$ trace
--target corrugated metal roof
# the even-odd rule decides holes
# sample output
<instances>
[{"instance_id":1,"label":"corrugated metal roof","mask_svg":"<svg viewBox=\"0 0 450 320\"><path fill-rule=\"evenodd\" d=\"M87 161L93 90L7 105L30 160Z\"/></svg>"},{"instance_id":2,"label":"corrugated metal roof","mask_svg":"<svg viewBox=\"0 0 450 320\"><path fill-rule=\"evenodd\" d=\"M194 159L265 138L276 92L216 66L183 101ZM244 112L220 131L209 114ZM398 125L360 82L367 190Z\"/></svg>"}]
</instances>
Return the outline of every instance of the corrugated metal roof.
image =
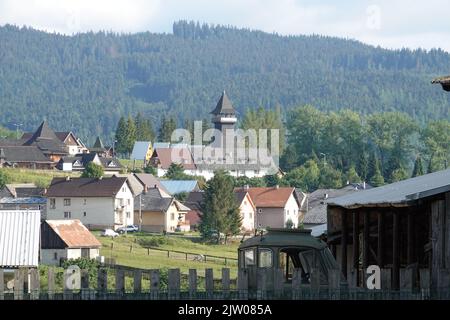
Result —
<instances>
[{"instance_id":1,"label":"corrugated metal roof","mask_svg":"<svg viewBox=\"0 0 450 320\"><path fill-rule=\"evenodd\" d=\"M416 200L439 193L450 191L450 169L448 169L408 179L383 186L332 199L327 204L350 208L364 206L378 206L405 205Z\"/></svg>"},{"instance_id":2,"label":"corrugated metal roof","mask_svg":"<svg viewBox=\"0 0 450 320\"><path fill-rule=\"evenodd\" d=\"M151 142L149 141L136 141L134 145L130 159L143 160L145 160L148 151L151 147Z\"/></svg>"},{"instance_id":3,"label":"corrugated metal roof","mask_svg":"<svg viewBox=\"0 0 450 320\"><path fill-rule=\"evenodd\" d=\"M166 189L172 194L176 194L184 192L188 193L190 192L199 190L197 181L195 180L160 180L161 183L164 187Z\"/></svg>"},{"instance_id":4,"label":"corrugated metal roof","mask_svg":"<svg viewBox=\"0 0 450 320\"><path fill-rule=\"evenodd\" d=\"M40 210L12 210L10 211L0 211L0 267L20 267L18 266L30 267L38 265L40 230Z\"/></svg>"}]
</instances>

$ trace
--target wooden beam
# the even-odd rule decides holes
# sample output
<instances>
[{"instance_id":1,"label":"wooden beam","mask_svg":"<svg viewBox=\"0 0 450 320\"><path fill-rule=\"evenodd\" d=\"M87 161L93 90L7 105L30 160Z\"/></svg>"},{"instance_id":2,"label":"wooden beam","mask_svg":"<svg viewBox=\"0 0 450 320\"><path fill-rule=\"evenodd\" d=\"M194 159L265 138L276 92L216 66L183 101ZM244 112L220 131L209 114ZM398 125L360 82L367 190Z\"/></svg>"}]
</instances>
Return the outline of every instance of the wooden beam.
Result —
<instances>
[{"instance_id":1,"label":"wooden beam","mask_svg":"<svg viewBox=\"0 0 450 320\"><path fill-rule=\"evenodd\" d=\"M414 233L413 229L414 223L414 219L412 211L408 211L407 216L407 265L411 265L414 261Z\"/></svg>"},{"instance_id":2,"label":"wooden beam","mask_svg":"<svg viewBox=\"0 0 450 320\"><path fill-rule=\"evenodd\" d=\"M359 216L358 212L353 212L353 224L352 228L353 250L353 267L356 272L356 286L358 286L359 282Z\"/></svg>"},{"instance_id":3,"label":"wooden beam","mask_svg":"<svg viewBox=\"0 0 450 320\"><path fill-rule=\"evenodd\" d=\"M341 221L342 225L341 232L341 272L345 275L347 275L347 237L348 233L347 226L347 214L342 209L341 214Z\"/></svg>"},{"instance_id":4,"label":"wooden beam","mask_svg":"<svg viewBox=\"0 0 450 320\"><path fill-rule=\"evenodd\" d=\"M384 216L382 212L378 211L378 235L377 254L378 264L380 268L384 268L384 259L385 251L384 253L385 233Z\"/></svg>"},{"instance_id":5,"label":"wooden beam","mask_svg":"<svg viewBox=\"0 0 450 320\"><path fill-rule=\"evenodd\" d=\"M396 210L393 213L393 269L392 273L393 287L395 289L399 289L400 266L400 262L399 239L399 214Z\"/></svg>"},{"instance_id":6,"label":"wooden beam","mask_svg":"<svg viewBox=\"0 0 450 320\"><path fill-rule=\"evenodd\" d=\"M364 223L363 236L364 239L363 244L363 270L365 271L367 268L369 264L370 244L370 216L368 211L364 211L364 216L363 214L364 219Z\"/></svg>"}]
</instances>

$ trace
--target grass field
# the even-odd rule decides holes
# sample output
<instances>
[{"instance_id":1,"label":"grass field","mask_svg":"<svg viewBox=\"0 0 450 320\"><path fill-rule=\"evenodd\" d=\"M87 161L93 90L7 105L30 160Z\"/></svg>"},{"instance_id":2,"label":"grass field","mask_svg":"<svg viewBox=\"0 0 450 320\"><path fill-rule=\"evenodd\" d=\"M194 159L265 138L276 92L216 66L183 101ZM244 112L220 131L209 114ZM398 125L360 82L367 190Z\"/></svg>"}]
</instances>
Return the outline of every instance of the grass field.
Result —
<instances>
[{"instance_id":1,"label":"grass field","mask_svg":"<svg viewBox=\"0 0 450 320\"><path fill-rule=\"evenodd\" d=\"M136 160L136 161L128 159L119 159L120 162L122 166L126 167L128 170L139 169L143 169L144 167L144 161L142 160Z\"/></svg>"},{"instance_id":2,"label":"grass field","mask_svg":"<svg viewBox=\"0 0 450 320\"><path fill-rule=\"evenodd\" d=\"M65 172L57 170L36 170L30 169L8 168L4 168L1 170L7 174L9 183L34 183L38 186L43 187L49 187L51 180L55 177L64 177L68 176L75 177L79 177L81 173L73 173Z\"/></svg>"},{"instance_id":3,"label":"grass field","mask_svg":"<svg viewBox=\"0 0 450 320\"><path fill-rule=\"evenodd\" d=\"M106 257L115 259L117 264L133 267L145 269L180 268L181 272L187 274L190 268L197 269L200 276L204 275L204 268L212 268L216 279L221 276L221 269L225 267L230 268L230 274L232 278L237 276L237 262L228 260L226 266L223 258L237 258L237 249L240 242L233 242L226 245L206 244L201 242L199 237L188 237L175 235L165 236L150 235L142 233L122 235L113 239L109 237L103 237L99 236L99 232L94 232L102 244L102 246L100 254ZM222 257L217 259L209 258L206 262L202 261L195 261L192 255L188 255L187 261L184 254L171 253L170 257L167 257L167 252L154 250L147 250L147 247L157 247L161 249L170 250Z\"/></svg>"}]
</instances>

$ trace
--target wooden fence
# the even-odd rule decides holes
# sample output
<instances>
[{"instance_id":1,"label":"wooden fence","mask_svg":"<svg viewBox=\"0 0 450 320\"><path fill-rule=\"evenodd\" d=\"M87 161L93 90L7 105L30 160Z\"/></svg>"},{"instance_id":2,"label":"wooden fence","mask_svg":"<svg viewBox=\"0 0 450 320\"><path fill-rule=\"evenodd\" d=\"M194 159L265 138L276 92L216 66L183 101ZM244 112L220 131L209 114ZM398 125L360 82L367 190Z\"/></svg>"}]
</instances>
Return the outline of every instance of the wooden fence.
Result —
<instances>
[{"instance_id":1,"label":"wooden fence","mask_svg":"<svg viewBox=\"0 0 450 320\"><path fill-rule=\"evenodd\" d=\"M56 288L55 283L57 275L51 267L45 275L48 282L43 286L40 280L40 272L36 269L17 269L11 274L0 269L0 300L75 300L149 299L153 300L176 299L278 299L309 300L313 299L342 300L385 300L406 299L411 300L450 299L450 269L439 270L439 288L430 288L430 278L428 269L419 270L417 274L407 269L401 271L401 287L397 290L391 290L391 269L381 269L381 290L371 290L355 286L356 275L349 273L348 282L342 282L340 270L330 270L325 284L319 270L312 270L309 279L305 284L300 270L294 270L289 281L285 281L282 269L257 269L255 274L249 269L239 269L237 283L232 286L234 279L230 279L230 268L222 268L219 280L214 278L213 269L205 269L205 275L203 279L203 288L199 288L199 279L196 269L190 269L187 278L187 284L182 286L180 269L169 269L166 280L162 278L160 270L126 270L118 268L114 270L102 267L97 270L95 278L85 270L81 270L79 288L75 290L70 289L73 282L71 270L65 270L63 276L63 288ZM143 289L142 279L149 279L149 289ZM14 276L9 282L9 286L5 287L5 277ZM113 286L108 282L112 275L114 282ZM132 281L131 289L125 285Z\"/></svg>"}]
</instances>

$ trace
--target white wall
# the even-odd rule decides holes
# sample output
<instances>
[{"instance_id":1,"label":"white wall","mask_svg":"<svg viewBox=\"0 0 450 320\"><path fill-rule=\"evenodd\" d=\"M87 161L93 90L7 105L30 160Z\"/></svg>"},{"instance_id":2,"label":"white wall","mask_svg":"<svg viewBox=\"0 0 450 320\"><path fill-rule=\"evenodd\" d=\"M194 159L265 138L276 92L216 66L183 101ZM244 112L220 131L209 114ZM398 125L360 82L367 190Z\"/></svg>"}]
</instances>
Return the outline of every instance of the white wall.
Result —
<instances>
[{"instance_id":1,"label":"white wall","mask_svg":"<svg viewBox=\"0 0 450 320\"><path fill-rule=\"evenodd\" d=\"M47 265L59 265L61 258L66 259L76 259L81 257L81 248L69 248L67 249L41 249L41 259L40 264ZM99 255L99 249L95 248L89 248L89 259L96 259ZM55 259L55 252L57 255L57 259Z\"/></svg>"},{"instance_id":2,"label":"white wall","mask_svg":"<svg viewBox=\"0 0 450 320\"><path fill-rule=\"evenodd\" d=\"M297 202L293 194L291 194L287 202L286 203L284 210L284 220L285 224L290 218L294 224L295 229L298 225L299 221L299 207Z\"/></svg>"},{"instance_id":3,"label":"white wall","mask_svg":"<svg viewBox=\"0 0 450 320\"><path fill-rule=\"evenodd\" d=\"M255 227L255 210L253 206L251 204L249 200L247 195L244 200L241 204L239 208L241 214L242 220L242 228L246 230L247 231L253 231Z\"/></svg>"}]
</instances>

